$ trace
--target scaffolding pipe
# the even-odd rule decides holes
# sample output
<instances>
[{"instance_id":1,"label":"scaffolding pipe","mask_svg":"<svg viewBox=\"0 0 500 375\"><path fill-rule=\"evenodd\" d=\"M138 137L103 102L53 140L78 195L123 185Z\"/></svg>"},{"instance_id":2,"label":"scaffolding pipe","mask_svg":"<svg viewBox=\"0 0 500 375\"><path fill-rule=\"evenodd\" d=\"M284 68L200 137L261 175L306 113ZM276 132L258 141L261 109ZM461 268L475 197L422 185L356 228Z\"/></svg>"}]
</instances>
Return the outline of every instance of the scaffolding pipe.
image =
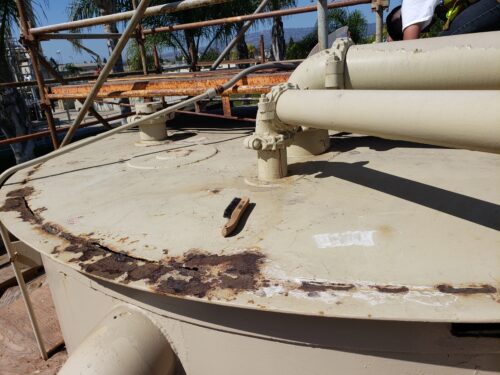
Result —
<instances>
[{"instance_id":1,"label":"scaffolding pipe","mask_svg":"<svg viewBox=\"0 0 500 375\"><path fill-rule=\"evenodd\" d=\"M432 91L418 90L289 90L280 95L276 104L276 113L280 121L290 126L305 126L317 129L323 129L370 135L383 138L496 153L500 153L500 91L436 90ZM358 109L363 102L363 110Z\"/></svg>"},{"instance_id":2,"label":"scaffolding pipe","mask_svg":"<svg viewBox=\"0 0 500 375\"><path fill-rule=\"evenodd\" d=\"M300 7L273 11L263 13L229 17L211 20L188 23L161 27L150 29L144 29L142 34L146 35L186 30L199 28L253 20L272 18L282 16L286 16L317 11L317 6ZM69 33L53 33L49 31L46 33L36 35L41 41L53 39L111 39L109 38L119 39L121 33L103 34ZM344 0L327 4L327 9L339 8L371 3L371 0Z\"/></svg>"},{"instance_id":3,"label":"scaffolding pipe","mask_svg":"<svg viewBox=\"0 0 500 375\"><path fill-rule=\"evenodd\" d=\"M50 135L50 131L39 131L41 132L32 133L20 136L0 140L0 146L6 145L14 143L23 142L34 139L43 138ZM116 115L105 118L106 122L122 119L131 116L135 114L135 111L134 112ZM95 125L103 125L102 120L91 120L93 121L84 122L80 125L79 129ZM61 126L56 129L56 133L62 133L66 131L71 127L68 126ZM105 129L109 129L106 126Z\"/></svg>"},{"instance_id":4,"label":"scaffolding pipe","mask_svg":"<svg viewBox=\"0 0 500 375\"><path fill-rule=\"evenodd\" d=\"M39 52L39 43L30 39L29 27L26 16L26 11L22 0L16 0L16 5L18 12L22 36L27 43L26 47L28 51L37 83L40 99L40 108L44 111L46 118L48 127L50 131L51 138L54 149L59 147L54 120L50 104L46 97L45 85L37 57Z\"/></svg>"},{"instance_id":5,"label":"scaffolding pipe","mask_svg":"<svg viewBox=\"0 0 500 375\"><path fill-rule=\"evenodd\" d=\"M15 87L28 87L37 85L37 80L33 81L28 81L14 82L0 83L0 90L4 88ZM63 77L67 83L71 82L86 81L90 81L96 79L98 76L94 74L87 74L74 77ZM142 76L143 74L142 70L138 71L118 72L109 74L108 78L112 78ZM52 85L60 83L60 81L56 79L49 79L45 80L45 85ZM181 68L186 68L189 66L177 66L175 67L166 68L163 70L177 70Z\"/></svg>"},{"instance_id":6,"label":"scaffolding pipe","mask_svg":"<svg viewBox=\"0 0 500 375\"><path fill-rule=\"evenodd\" d=\"M375 37L375 41L376 43L380 43L382 42L383 30L383 9L380 5L374 10L375 16L375 32L376 30Z\"/></svg>"},{"instance_id":7,"label":"scaffolding pipe","mask_svg":"<svg viewBox=\"0 0 500 375\"><path fill-rule=\"evenodd\" d=\"M47 360L48 356L43 340L43 339L33 307L22 273L16 261L17 254L14 250L7 230L0 220L0 235L13 268L14 273L27 309L29 319L32 326L39 351L42 359Z\"/></svg>"},{"instance_id":8,"label":"scaffolding pipe","mask_svg":"<svg viewBox=\"0 0 500 375\"><path fill-rule=\"evenodd\" d=\"M238 42L242 38L246 32L253 24L254 20L250 20L245 22L242 28L226 47L219 55L217 59L213 63L210 68L210 70L215 70L220 64L225 57ZM270 0L262 0L258 7L256 9L253 14L259 14L267 4Z\"/></svg>"},{"instance_id":9,"label":"scaffolding pipe","mask_svg":"<svg viewBox=\"0 0 500 375\"><path fill-rule=\"evenodd\" d=\"M127 11L119 13L75 21L66 22L52 25L34 28L29 29L30 33L36 36L48 33L56 32L64 30L69 30L105 24L113 23L130 19L134 16L135 11ZM232 1L233 0L183 0L161 5L153 6L146 9L143 16L145 17L183 11L203 7L210 5L225 3Z\"/></svg>"},{"instance_id":10,"label":"scaffolding pipe","mask_svg":"<svg viewBox=\"0 0 500 375\"><path fill-rule=\"evenodd\" d=\"M118 41L109 59L100 73L92 89L87 97L74 122L66 134L60 147L67 145L71 140L76 130L82 121L91 105L92 105L100 89L107 79L109 74L112 70L122 51L126 45L130 37L143 16L151 0L142 0L135 11L133 16L130 20L121 37Z\"/></svg>"},{"instance_id":11,"label":"scaffolding pipe","mask_svg":"<svg viewBox=\"0 0 500 375\"><path fill-rule=\"evenodd\" d=\"M230 17L206 21L203 21L176 25L160 27L152 29L146 29L143 31L145 35L150 34L166 32L170 32L190 29L194 29L202 27L213 26L225 24L252 20L278 17L304 13L308 13L317 11L317 6L315 5L272 11L264 13L246 15ZM371 0L347 0L330 3L326 6L329 9L339 8L371 3Z\"/></svg>"},{"instance_id":12,"label":"scaffolding pipe","mask_svg":"<svg viewBox=\"0 0 500 375\"><path fill-rule=\"evenodd\" d=\"M147 55L144 42L144 36L142 33L143 28L142 27L139 21L139 23L136 28L136 40L139 47L143 72L144 75L148 75L147 62ZM137 7L137 0L132 0L133 9L135 10Z\"/></svg>"},{"instance_id":13,"label":"scaffolding pipe","mask_svg":"<svg viewBox=\"0 0 500 375\"><path fill-rule=\"evenodd\" d=\"M389 0L372 0L371 8L375 15L375 43L381 43L383 38L383 10L389 6Z\"/></svg>"},{"instance_id":14,"label":"scaffolding pipe","mask_svg":"<svg viewBox=\"0 0 500 375\"><path fill-rule=\"evenodd\" d=\"M317 17L318 39L318 45L320 51L328 48L328 34L327 11L327 0L317 0Z\"/></svg>"},{"instance_id":15,"label":"scaffolding pipe","mask_svg":"<svg viewBox=\"0 0 500 375\"><path fill-rule=\"evenodd\" d=\"M104 40L113 39L119 39L122 34L120 33L96 33L92 34L88 33L50 33L46 34L42 34L37 38L41 41L54 40L63 40L96 39L106 39Z\"/></svg>"},{"instance_id":16,"label":"scaffolding pipe","mask_svg":"<svg viewBox=\"0 0 500 375\"><path fill-rule=\"evenodd\" d=\"M51 64L38 52L38 57L40 61L40 62L45 68L57 81L63 85L68 83L65 79L59 72L55 70ZM88 111L101 122L106 129L111 129L111 127L107 121L91 106ZM78 100L76 100L80 103L82 102Z\"/></svg>"}]
</instances>

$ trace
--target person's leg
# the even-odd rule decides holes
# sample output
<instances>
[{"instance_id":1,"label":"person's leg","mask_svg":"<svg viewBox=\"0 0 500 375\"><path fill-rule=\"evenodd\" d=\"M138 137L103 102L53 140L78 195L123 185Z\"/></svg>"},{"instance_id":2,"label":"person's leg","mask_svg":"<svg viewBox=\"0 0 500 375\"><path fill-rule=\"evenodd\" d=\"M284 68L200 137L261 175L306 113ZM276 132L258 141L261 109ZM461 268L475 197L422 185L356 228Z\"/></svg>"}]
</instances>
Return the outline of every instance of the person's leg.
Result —
<instances>
[{"instance_id":1,"label":"person's leg","mask_svg":"<svg viewBox=\"0 0 500 375\"><path fill-rule=\"evenodd\" d=\"M481 0L469 6L456 17L450 25L449 29L440 33L441 36L461 34L491 31L496 31L500 30L500 0Z\"/></svg>"}]
</instances>

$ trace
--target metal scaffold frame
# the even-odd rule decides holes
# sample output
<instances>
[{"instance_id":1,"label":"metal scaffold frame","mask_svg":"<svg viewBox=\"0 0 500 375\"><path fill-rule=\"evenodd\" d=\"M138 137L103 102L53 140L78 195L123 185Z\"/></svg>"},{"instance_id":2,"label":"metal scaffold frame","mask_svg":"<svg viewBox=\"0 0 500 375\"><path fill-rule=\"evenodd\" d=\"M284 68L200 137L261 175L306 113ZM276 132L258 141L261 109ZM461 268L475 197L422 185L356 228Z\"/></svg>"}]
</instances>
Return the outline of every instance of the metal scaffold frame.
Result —
<instances>
[{"instance_id":1,"label":"metal scaffold frame","mask_svg":"<svg viewBox=\"0 0 500 375\"><path fill-rule=\"evenodd\" d=\"M127 36L125 29L123 33L60 33L60 31L71 30L130 19L129 26L138 9L134 0L134 10L120 13L51 25L36 27L28 25L23 0L16 0L20 21L21 41L29 55L36 81L1 83L0 87L10 87L37 86L40 98L39 104L46 117L48 130L0 141L0 144L12 144L46 136L50 136L54 149L59 148L57 133L68 131L70 139L88 112L98 120L87 122L85 126L100 124L110 129L109 122L124 117L112 116L106 119L94 109L93 104L96 98L108 98L137 97L150 98L154 96L178 95L197 95L201 90L206 88L223 73L220 69L214 70L219 64L257 64L266 62L264 42L262 37L259 44L260 60L254 59L235 61L222 61L223 53L216 62L198 62L197 67L211 67L213 74L208 80L200 75L181 76L178 83L174 76L156 75L150 74L162 72L157 51L154 47L155 72L148 71L146 64L146 51L143 45L146 35L151 35L245 21L245 32L257 20L318 11L318 34L321 41L326 27L326 19L322 15L326 10L363 4L370 4L376 16L376 42L381 41L383 23L381 14L388 5L387 0L340 0L329 3L325 0L318 0L318 5L307 6L264 12L265 0L253 14L146 29L140 26L140 20L144 17L176 12L217 4L227 3L233 0L183 0L168 4L148 7L145 0L139 2L144 8L141 15L134 18L135 27L131 27ZM41 53L41 42L54 39L111 39L123 39L121 50L115 48L117 58L130 38L135 38L138 42L142 68L142 72L112 73L111 57L98 76L91 75L65 78L54 69ZM221 95L225 117L232 118L229 94L265 93L275 84L285 82L288 78L287 73L281 74L278 80L275 73L270 72L255 79L260 83L253 85L246 81L232 90ZM86 100L72 127L56 127L51 104L54 100L69 100L67 99ZM108 78L125 76L141 81L140 87L151 86L151 89L136 90L132 83L133 89L107 89L112 94L104 95ZM53 76L54 80L45 80L41 72L42 66ZM87 85L69 85L70 81L89 81ZM244 35L242 31L227 46L233 45ZM121 80L109 84L124 87L126 81ZM195 113L200 113L198 105ZM113 105L120 105L117 103L107 103ZM55 84L62 86L50 87ZM144 82L146 76L150 79Z\"/></svg>"}]
</instances>

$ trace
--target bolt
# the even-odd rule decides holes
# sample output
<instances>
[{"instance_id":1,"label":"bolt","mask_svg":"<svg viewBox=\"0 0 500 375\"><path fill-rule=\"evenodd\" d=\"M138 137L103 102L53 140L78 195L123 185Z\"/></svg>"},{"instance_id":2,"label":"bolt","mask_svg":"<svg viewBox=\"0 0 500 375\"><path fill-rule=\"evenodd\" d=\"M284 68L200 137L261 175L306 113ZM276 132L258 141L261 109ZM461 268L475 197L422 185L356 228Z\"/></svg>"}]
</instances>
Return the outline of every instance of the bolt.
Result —
<instances>
[{"instance_id":1,"label":"bolt","mask_svg":"<svg viewBox=\"0 0 500 375\"><path fill-rule=\"evenodd\" d=\"M261 150L262 148L262 144L261 140L256 138L256 139L253 140L251 146L252 144L252 149L257 150Z\"/></svg>"}]
</instances>

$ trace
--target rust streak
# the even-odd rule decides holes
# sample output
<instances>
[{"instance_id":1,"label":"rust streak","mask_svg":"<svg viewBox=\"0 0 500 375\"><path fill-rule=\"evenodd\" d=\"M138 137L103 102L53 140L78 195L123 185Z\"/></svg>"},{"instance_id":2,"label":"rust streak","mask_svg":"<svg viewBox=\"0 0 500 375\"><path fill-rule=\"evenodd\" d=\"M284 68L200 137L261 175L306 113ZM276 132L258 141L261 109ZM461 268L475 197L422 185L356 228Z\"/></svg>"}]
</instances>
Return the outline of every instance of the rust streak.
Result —
<instances>
[{"instance_id":1,"label":"rust streak","mask_svg":"<svg viewBox=\"0 0 500 375\"><path fill-rule=\"evenodd\" d=\"M315 296L318 292L335 291L349 291L355 288L355 285L351 284L337 283L332 283L316 282L311 281L307 282L302 282L299 288L300 290L308 292L308 296Z\"/></svg>"},{"instance_id":2,"label":"rust streak","mask_svg":"<svg viewBox=\"0 0 500 375\"><path fill-rule=\"evenodd\" d=\"M473 285L465 287L454 287L450 285L446 284L440 284L435 287L442 293L453 294L466 294L464 295L473 294L487 294L496 293L497 289L490 285L485 284L479 285Z\"/></svg>"},{"instance_id":3,"label":"rust streak","mask_svg":"<svg viewBox=\"0 0 500 375\"><path fill-rule=\"evenodd\" d=\"M393 294L401 293L405 293L409 292L409 288L405 286L384 285L383 286L379 285L375 285L371 287L374 288L378 291L382 293L395 293Z\"/></svg>"}]
</instances>

